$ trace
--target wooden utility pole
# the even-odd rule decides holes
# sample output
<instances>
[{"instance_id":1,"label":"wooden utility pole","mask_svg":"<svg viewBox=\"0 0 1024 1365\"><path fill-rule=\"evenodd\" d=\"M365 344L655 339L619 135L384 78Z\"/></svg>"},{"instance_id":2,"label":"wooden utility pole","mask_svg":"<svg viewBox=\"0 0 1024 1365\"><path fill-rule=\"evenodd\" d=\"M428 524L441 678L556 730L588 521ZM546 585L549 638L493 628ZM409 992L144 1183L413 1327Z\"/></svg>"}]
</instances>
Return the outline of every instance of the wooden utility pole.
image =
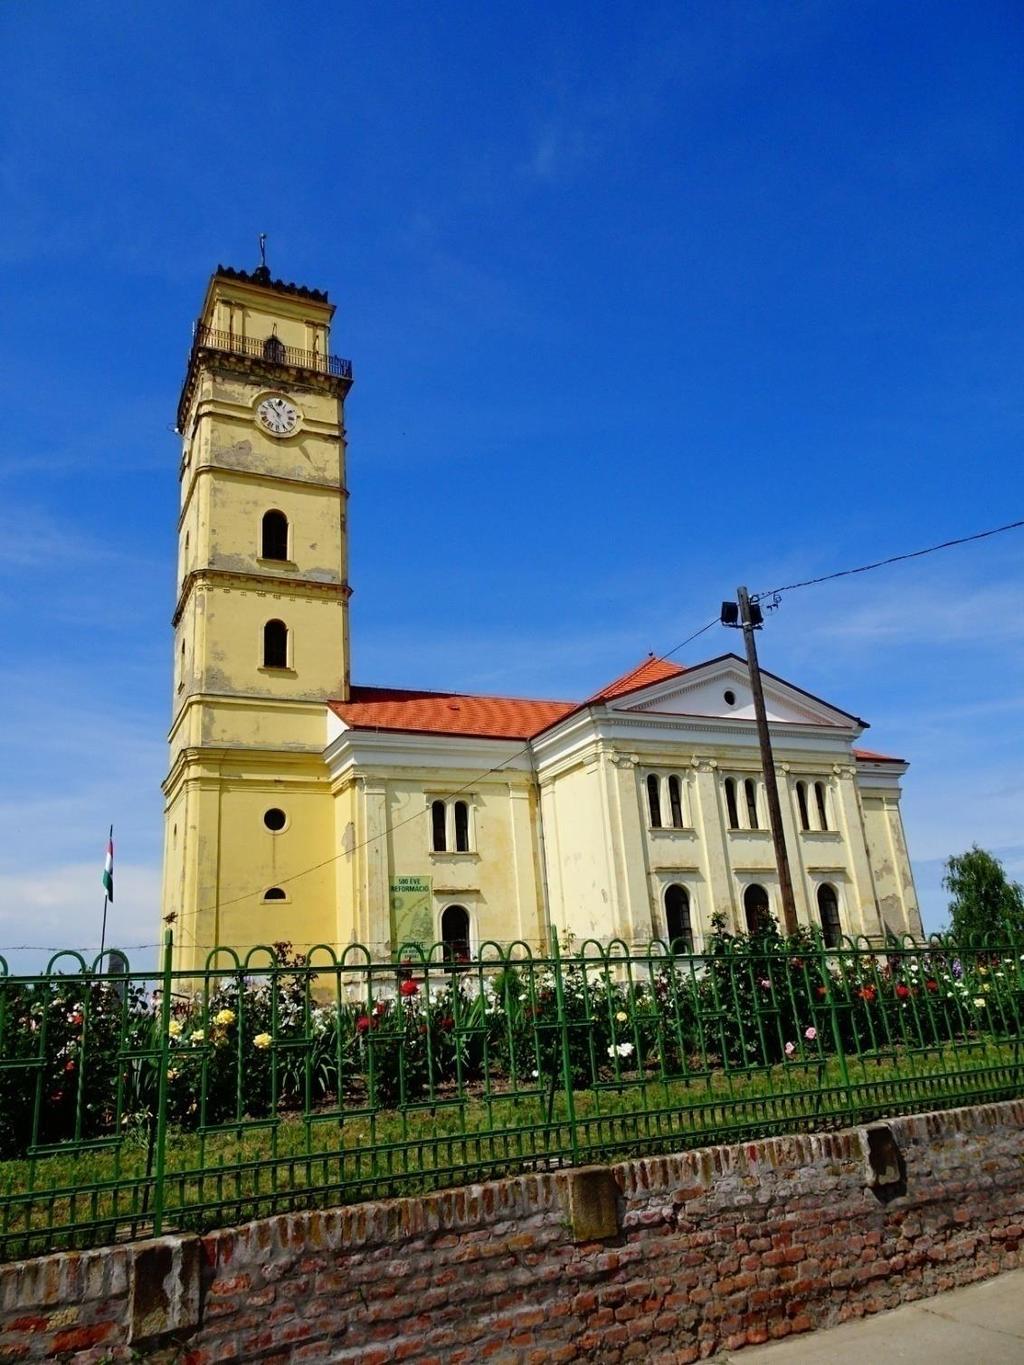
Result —
<instances>
[{"instance_id":1,"label":"wooden utility pole","mask_svg":"<svg viewBox=\"0 0 1024 1365\"><path fill-rule=\"evenodd\" d=\"M772 836L778 872L786 935L796 934L798 926L793 886L785 839L781 808L755 640L756 625L752 619L750 599L746 587L738 587L737 594L741 626L744 635L750 682L753 697Z\"/></svg>"}]
</instances>

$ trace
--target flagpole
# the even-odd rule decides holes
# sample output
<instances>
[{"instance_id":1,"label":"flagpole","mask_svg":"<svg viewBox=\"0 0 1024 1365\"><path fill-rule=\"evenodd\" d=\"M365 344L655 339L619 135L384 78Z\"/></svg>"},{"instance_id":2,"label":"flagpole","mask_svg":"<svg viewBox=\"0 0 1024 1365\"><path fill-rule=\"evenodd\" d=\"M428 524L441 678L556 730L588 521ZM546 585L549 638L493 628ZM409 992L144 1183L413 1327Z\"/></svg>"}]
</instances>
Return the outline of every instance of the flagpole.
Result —
<instances>
[{"instance_id":1,"label":"flagpole","mask_svg":"<svg viewBox=\"0 0 1024 1365\"><path fill-rule=\"evenodd\" d=\"M109 885L107 879L107 871L105 862L104 883L105 890L102 920L100 952L100 968L102 972L102 961L105 948L105 941L108 907L112 885L112 865L111 869L111 877ZM112 863L112 849L113 827L111 823L108 836L108 857Z\"/></svg>"}]
</instances>

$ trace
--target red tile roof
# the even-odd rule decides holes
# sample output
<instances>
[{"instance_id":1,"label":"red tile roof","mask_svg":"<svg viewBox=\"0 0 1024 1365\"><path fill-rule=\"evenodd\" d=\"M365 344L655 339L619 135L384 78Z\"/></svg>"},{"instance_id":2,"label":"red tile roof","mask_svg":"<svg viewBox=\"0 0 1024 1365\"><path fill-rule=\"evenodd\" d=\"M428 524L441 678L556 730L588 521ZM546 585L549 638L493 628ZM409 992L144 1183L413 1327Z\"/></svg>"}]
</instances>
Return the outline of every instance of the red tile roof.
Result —
<instances>
[{"instance_id":1,"label":"red tile roof","mask_svg":"<svg viewBox=\"0 0 1024 1365\"><path fill-rule=\"evenodd\" d=\"M526 739L539 733L587 703L486 696L394 688L352 687L349 702L331 701L327 704L350 728L497 738ZM679 665L667 663L651 656L601 689L590 700L603 702L686 671Z\"/></svg>"},{"instance_id":2,"label":"red tile roof","mask_svg":"<svg viewBox=\"0 0 1024 1365\"><path fill-rule=\"evenodd\" d=\"M349 702L331 701L327 705L351 728L369 730L375 729L513 739L526 739L573 710L577 703L371 687L352 687Z\"/></svg>"},{"instance_id":3,"label":"red tile roof","mask_svg":"<svg viewBox=\"0 0 1024 1365\"><path fill-rule=\"evenodd\" d=\"M904 759L882 754L872 751L855 747L852 750L853 755L859 760L871 762L880 762L903 763L907 761Z\"/></svg>"},{"instance_id":4,"label":"red tile roof","mask_svg":"<svg viewBox=\"0 0 1024 1365\"><path fill-rule=\"evenodd\" d=\"M635 667L612 681L592 696L589 700L609 700L668 678L680 675L686 671L684 667L651 655Z\"/></svg>"}]
</instances>

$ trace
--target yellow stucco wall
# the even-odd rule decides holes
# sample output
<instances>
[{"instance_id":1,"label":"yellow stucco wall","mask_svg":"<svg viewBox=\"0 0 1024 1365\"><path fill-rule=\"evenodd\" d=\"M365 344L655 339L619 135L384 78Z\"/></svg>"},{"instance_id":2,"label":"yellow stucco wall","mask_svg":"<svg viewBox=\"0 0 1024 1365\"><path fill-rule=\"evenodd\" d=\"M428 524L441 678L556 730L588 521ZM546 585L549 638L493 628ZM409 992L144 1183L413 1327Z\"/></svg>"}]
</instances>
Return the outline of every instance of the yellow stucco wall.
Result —
<instances>
[{"instance_id":1,"label":"yellow stucco wall","mask_svg":"<svg viewBox=\"0 0 1024 1365\"><path fill-rule=\"evenodd\" d=\"M867 842L881 916L886 929L893 933L909 933L920 936L922 932L920 912L916 897L898 801L891 793L865 794L862 802Z\"/></svg>"},{"instance_id":2,"label":"yellow stucco wall","mask_svg":"<svg viewBox=\"0 0 1024 1365\"><path fill-rule=\"evenodd\" d=\"M536 792L526 778L479 779L479 772L445 772L395 767L338 785L333 837L339 850L351 849L340 860L337 874L339 902L352 905L352 917L342 916L349 935L377 951L387 952L391 939L390 882L396 877L430 878L430 919L439 940L441 915L448 905L462 905L469 913L471 942L526 940L536 950L545 939L537 849ZM430 803L453 798L451 794L463 786L458 799L465 801L470 811L470 851L434 852L431 846Z\"/></svg>"},{"instance_id":3,"label":"yellow stucco wall","mask_svg":"<svg viewBox=\"0 0 1024 1365\"><path fill-rule=\"evenodd\" d=\"M343 386L300 369L284 371L231 353L232 338L277 336L284 345L328 353L331 306L215 276L200 322L228 335L228 340L201 335L223 349L198 354L192 365L184 421L174 646L173 716L166 795L164 913L174 915L178 962L193 965L216 943L241 946L283 940L301 944L338 938L334 818L325 763L325 698L346 696L348 681L347 547ZM269 394L283 394L302 414L296 432L282 440L265 433L257 419L258 404ZM262 517L271 508L284 512L290 525L287 561L262 559ZM284 621L289 631L287 668L264 667L263 628L272 618ZM286 810L287 826L272 834L262 819L270 806ZM285 900L264 901L264 892L284 882Z\"/></svg>"},{"instance_id":4,"label":"yellow stucco wall","mask_svg":"<svg viewBox=\"0 0 1024 1365\"><path fill-rule=\"evenodd\" d=\"M639 724L628 741L600 738L547 758L535 744L532 759L504 763L518 743L491 751L453 737L415 738L376 748L339 726L324 704L348 690L348 582L343 385L303 370L276 373L261 363L221 353L197 353L185 391L169 773L167 777L163 912L173 917L179 965L198 965L217 942L240 950L285 939L295 945L363 943L383 954L391 945L392 884L396 878L429 878L429 921L436 939L445 907L460 904L470 913L470 943L522 941L543 950L551 925L561 938L643 943L666 934L664 899L668 886L686 887L698 946L718 913L732 929L744 928L743 889L757 882L780 918L777 877L759 763L749 733L696 744ZM800 920L818 924L817 888L835 887L844 931L877 936L880 929L919 932L920 922L892 770L860 770L850 754L850 738L825 728L805 743L782 741L775 752ZM325 355L329 348L330 305L215 277L204 305L203 321L229 336L260 340L274 332L283 344ZM431 845L430 802L457 796L472 811L469 852L436 852ZM267 393L282 393L302 411L296 434L276 441L257 425L256 406ZM725 777L757 782L758 828L728 828ZM651 826L646 781L680 780L683 826L673 829L665 795L662 829ZM286 563L261 558L261 520L269 508L285 512L291 533ZM798 781L825 783L828 828L802 829L795 789ZM261 655L266 620L285 620L290 632L288 667L267 669ZM270 807L285 811L286 827L273 834L263 820ZM266 902L265 891L282 886L285 898Z\"/></svg>"},{"instance_id":5,"label":"yellow stucco wall","mask_svg":"<svg viewBox=\"0 0 1024 1365\"><path fill-rule=\"evenodd\" d=\"M544 784L545 838L555 863L550 876L552 918L558 929L577 939L618 935L635 942L667 934L664 894L673 883L686 888L694 932L698 943L708 934L717 913L732 930L744 930L743 892L753 883L765 887L773 915L782 920L778 879L760 766L722 746L716 752L666 754L665 750L589 756ZM895 791L882 802L867 801L869 836L866 840L855 771L847 748L825 756L780 749L777 762L784 826L800 923L819 927L818 888L826 884L835 889L844 933L876 937L885 930L919 932L920 922ZM661 829L651 825L646 781L649 776L680 779L684 826L672 829L670 812L663 801ZM758 828L750 828L743 800L738 801L741 828L730 828L724 786L726 777L755 782ZM823 829L812 801L808 830L803 830L796 794L798 780L825 785L827 828ZM879 920L876 885L885 915Z\"/></svg>"}]
</instances>

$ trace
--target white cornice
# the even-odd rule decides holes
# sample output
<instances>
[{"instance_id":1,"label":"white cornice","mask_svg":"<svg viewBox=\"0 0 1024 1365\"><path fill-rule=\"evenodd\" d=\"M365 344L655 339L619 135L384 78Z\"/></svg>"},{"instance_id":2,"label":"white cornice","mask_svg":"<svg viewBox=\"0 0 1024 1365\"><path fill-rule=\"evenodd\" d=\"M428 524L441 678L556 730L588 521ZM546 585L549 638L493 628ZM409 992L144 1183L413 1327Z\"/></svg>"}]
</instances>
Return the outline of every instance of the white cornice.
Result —
<instances>
[{"instance_id":1,"label":"white cornice","mask_svg":"<svg viewBox=\"0 0 1024 1365\"><path fill-rule=\"evenodd\" d=\"M901 790L900 779L908 770L909 765L904 762L871 763L870 761L858 760L856 766L856 781L858 789L865 793L875 791L899 794Z\"/></svg>"},{"instance_id":2,"label":"white cornice","mask_svg":"<svg viewBox=\"0 0 1024 1365\"><path fill-rule=\"evenodd\" d=\"M323 754L333 780L353 769L408 768L455 771L466 770L484 776L500 778L502 772L532 772L531 757L523 741L491 739L453 735L426 735L400 731L350 729L332 712L328 710L328 742Z\"/></svg>"},{"instance_id":3,"label":"white cornice","mask_svg":"<svg viewBox=\"0 0 1024 1365\"><path fill-rule=\"evenodd\" d=\"M688 751L711 748L719 758L724 748L754 754L759 746L754 721L724 718L683 716L612 710L597 705L570 716L535 740L533 746L541 774L599 744L646 749L680 746ZM860 726L840 727L833 724L804 724L776 722L769 726L778 758L790 752L825 754L849 760L851 744L861 732Z\"/></svg>"}]
</instances>

